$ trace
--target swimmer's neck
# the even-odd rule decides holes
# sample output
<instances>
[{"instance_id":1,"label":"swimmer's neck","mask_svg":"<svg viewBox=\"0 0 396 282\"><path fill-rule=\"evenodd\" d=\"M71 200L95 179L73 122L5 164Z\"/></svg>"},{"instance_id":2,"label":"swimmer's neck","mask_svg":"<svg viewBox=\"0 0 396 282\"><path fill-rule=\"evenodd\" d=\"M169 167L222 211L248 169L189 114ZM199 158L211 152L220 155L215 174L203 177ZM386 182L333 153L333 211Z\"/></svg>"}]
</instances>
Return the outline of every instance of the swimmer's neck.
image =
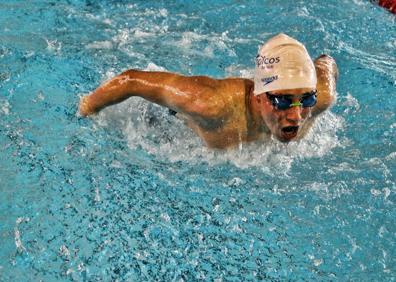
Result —
<instances>
[{"instance_id":1,"label":"swimmer's neck","mask_svg":"<svg viewBox=\"0 0 396 282\"><path fill-rule=\"evenodd\" d=\"M247 94L246 103L246 107L248 118L248 127L250 132L254 132L257 134L261 134L263 133L270 134L270 132L263 119L261 116L260 111L260 107L262 106L260 101L254 93L254 87L250 87L250 88Z\"/></svg>"}]
</instances>

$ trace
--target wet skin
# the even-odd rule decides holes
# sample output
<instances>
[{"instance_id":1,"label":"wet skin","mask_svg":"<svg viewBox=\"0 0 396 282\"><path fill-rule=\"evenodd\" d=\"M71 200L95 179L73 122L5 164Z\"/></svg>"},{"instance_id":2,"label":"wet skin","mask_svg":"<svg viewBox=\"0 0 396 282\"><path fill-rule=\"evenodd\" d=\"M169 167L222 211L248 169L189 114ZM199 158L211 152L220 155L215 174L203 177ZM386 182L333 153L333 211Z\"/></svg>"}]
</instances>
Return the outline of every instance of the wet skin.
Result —
<instances>
[{"instance_id":1,"label":"wet skin","mask_svg":"<svg viewBox=\"0 0 396 282\"><path fill-rule=\"evenodd\" d=\"M185 120L186 124L205 142L208 147L223 149L236 146L241 143L262 140L266 136L272 135L280 141L285 142L296 140L304 136L312 125L315 118L321 113L330 107L335 100L336 94L336 81L338 73L334 59L326 55L322 55L314 61L317 75L317 104L311 108L304 108L300 106L294 106L285 110L276 109L266 95L253 95L254 83L251 79L236 78L216 79L204 76L193 76L189 77L173 73L161 72L148 72L136 70L130 70L123 73L106 82L89 95L82 98L80 102L80 113L84 116L93 114L110 105L118 103L133 96L139 96L149 101L166 107L178 113L177 116ZM315 90L309 88L281 90L271 92L272 95L289 95L294 102L299 102L303 94Z\"/></svg>"},{"instance_id":2,"label":"wet skin","mask_svg":"<svg viewBox=\"0 0 396 282\"><path fill-rule=\"evenodd\" d=\"M301 129L306 125L306 121L312 116L311 107L294 106L284 110L277 109L272 103L266 94L257 95L256 101L260 115L267 127L277 139L283 142L287 142L300 137ZM269 94L276 96L286 96L291 98L292 102L298 102L303 98L303 94L316 90L311 88L300 88L302 89L281 90L273 91Z\"/></svg>"}]
</instances>

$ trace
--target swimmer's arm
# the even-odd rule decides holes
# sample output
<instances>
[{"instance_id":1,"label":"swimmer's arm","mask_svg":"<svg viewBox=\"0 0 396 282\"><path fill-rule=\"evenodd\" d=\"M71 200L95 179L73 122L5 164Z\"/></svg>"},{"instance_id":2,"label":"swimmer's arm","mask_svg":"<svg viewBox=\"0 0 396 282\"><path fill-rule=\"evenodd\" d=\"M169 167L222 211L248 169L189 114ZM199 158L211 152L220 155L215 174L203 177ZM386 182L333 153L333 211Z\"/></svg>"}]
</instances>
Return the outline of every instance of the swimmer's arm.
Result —
<instances>
[{"instance_id":1,"label":"swimmer's arm","mask_svg":"<svg viewBox=\"0 0 396 282\"><path fill-rule=\"evenodd\" d=\"M312 115L316 116L323 112L327 109L335 102L336 98L336 81L338 77L338 71L337 66L335 60L331 57L326 55L322 55L316 59L314 63L315 65L317 76L317 103L312 111Z\"/></svg>"},{"instance_id":2,"label":"swimmer's arm","mask_svg":"<svg viewBox=\"0 0 396 282\"><path fill-rule=\"evenodd\" d=\"M80 102L80 113L85 116L95 113L108 106L119 103L133 96L138 96L152 102L169 108L177 112L193 115L203 116L213 114L211 111L221 108L219 99L216 99L216 93L219 81L208 77L198 76L189 77L167 72L150 72L134 70L129 70L121 74L106 82L89 95L82 98Z\"/></svg>"}]
</instances>

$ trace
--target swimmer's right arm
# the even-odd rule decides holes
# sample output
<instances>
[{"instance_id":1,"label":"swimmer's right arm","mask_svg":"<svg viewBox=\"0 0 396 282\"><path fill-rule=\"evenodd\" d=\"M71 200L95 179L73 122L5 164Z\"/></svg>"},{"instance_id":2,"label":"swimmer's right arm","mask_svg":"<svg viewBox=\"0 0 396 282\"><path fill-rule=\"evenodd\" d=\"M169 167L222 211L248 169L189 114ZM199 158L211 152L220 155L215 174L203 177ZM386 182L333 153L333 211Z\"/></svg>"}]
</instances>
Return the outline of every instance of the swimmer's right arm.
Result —
<instances>
[{"instance_id":1,"label":"swimmer's right arm","mask_svg":"<svg viewBox=\"0 0 396 282\"><path fill-rule=\"evenodd\" d=\"M216 88L220 81L202 76L188 77L172 73L162 72L152 72L133 70L129 70L104 83L89 95L82 98L80 102L80 111L81 115L86 116L96 113L107 106L119 103L133 96L138 96L155 103L169 108L175 111L192 115L201 115L210 114L210 108L208 105L218 104L220 101L214 101L216 96Z\"/></svg>"}]
</instances>

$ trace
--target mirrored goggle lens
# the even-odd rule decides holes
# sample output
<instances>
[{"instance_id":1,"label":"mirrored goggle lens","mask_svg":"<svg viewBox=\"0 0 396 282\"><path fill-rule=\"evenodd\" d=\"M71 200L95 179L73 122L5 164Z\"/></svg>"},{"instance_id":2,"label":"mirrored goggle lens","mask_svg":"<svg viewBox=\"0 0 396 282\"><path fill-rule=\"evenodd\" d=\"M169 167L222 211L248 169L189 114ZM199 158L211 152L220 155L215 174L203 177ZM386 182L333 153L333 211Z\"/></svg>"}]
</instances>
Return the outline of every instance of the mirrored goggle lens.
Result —
<instances>
[{"instance_id":1,"label":"mirrored goggle lens","mask_svg":"<svg viewBox=\"0 0 396 282\"><path fill-rule=\"evenodd\" d=\"M312 107L316 104L317 100L317 98L315 94L311 94L308 96L306 96L302 98L301 102L303 107Z\"/></svg>"},{"instance_id":2,"label":"mirrored goggle lens","mask_svg":"<svg viewBox=\"0 0 396 282\"><path fill-rule=\"evenodd\" d=\"M273 105L275 107L279 110L285 110L293 106L312 107L316 104L317 100L316 94L312 93L303 97L300 101L300 103L293 103L291 98L286 97L282 96L278 96L267 94Z\"/></svg>"},{"instance_id":3,"label":"mirrored goggle lens","mask_svg":"<svg viewBox=\"0 0 396 282\"><path fill-rule=\"evenodd\" d=\"M273 100L273 104L277 109L282 110L288 109L291 105L292 104L292 100L287 98L281 97L274 97Z\"/></svg>"}]
</instances>

